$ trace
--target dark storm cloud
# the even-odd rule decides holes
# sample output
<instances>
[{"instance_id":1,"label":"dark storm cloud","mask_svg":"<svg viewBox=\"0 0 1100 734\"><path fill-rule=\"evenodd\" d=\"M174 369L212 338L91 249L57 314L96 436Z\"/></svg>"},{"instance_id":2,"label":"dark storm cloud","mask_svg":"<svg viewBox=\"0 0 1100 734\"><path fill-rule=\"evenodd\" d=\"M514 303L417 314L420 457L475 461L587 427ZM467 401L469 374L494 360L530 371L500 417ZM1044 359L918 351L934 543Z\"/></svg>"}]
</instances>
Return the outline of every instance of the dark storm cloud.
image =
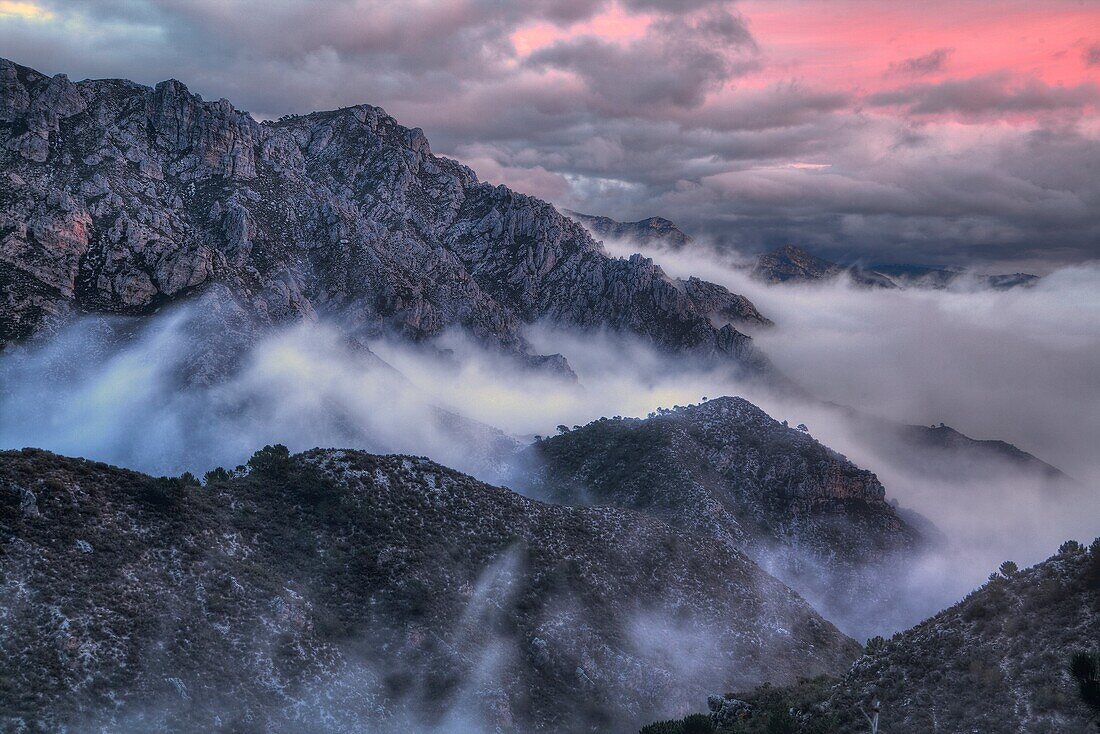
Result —
<instances>
[{"instance_id":1,"label":"dark storm cloud","mask_svg":"<svg viewBox=\"0 0 1100 734\"><path fill-rule=\"evenodd\" d=\"M891 63L888 69L888 73L893 74L911 76L923 76L944 70L945 62L955 49L949 48L938 48L926 54Z\"/></svg>"},{"instance_id":2,"label":"dark storm cloud","mask_svg":"<svg viewBox=\"0 0 1100 734\"><path fill-rule=\"evenodd\" d=\"M650 106L696 107L702 104L708 93L716 91L732 78L756 67L756 60L742 53L756 51L756 45L741 19L724 10L715 10L689 21L679 17L662 18L653 22L644 37L624 44L587 36L557 42L532 54L526 63L534 69L556 69L570 72L580 77L591 91L602 98L627 109Z\"/></svg>"},{"instance_id":3,"label":"dark storm cloud","mask_svg":"<svg viewBox=\"0 0 1100 734\"><path fill-rule=\"evenodd\" d=\"M904 107L910 114L925 115L960 113L966 115L980 115L992 113L1036 112L1083 108L1100 103L1100 86L1093 82L1084 82L1074 86L1052 85L1036 78L1017 80L1003 73L965 79L953 79L933 84L915 84L900 89L872 94L867 100L873 105Z\"/></svg>"}]
</instances>

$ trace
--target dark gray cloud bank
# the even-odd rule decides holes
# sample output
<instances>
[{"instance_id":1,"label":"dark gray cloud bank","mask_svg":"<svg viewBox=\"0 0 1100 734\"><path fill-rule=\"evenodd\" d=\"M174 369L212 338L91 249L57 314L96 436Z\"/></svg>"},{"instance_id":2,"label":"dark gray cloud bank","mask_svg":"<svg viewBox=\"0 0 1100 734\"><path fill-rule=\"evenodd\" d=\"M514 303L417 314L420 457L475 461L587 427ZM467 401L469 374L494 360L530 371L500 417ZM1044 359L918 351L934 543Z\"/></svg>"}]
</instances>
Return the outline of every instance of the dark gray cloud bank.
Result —
<instances>
[{"instance_id":1,"label":"dark gray cloud bank","mask_svg":"<svg viewBox=\"0 0 1100 734\"><path fill-rule=\"evenodd\" d=\"M832 88L783 69L754 30L751 16L734 5L707 0L673 3L656 0L575 0L416 2L261 0L38 0L45 17L0 16L2 54L46 72L81 77L123 76L148 84L174 76L209 98L224 97L264 118L370 101L427 132L437 151L469 162L485 177L549 199L562 206L627 219L664 215L699 237L746 251L795 242L836 258L957 263L992 261L1036 269L1100 257L1100 133L1096 116L1100 88L1095 81L1053 84L1022 70L943 78L956 64L957 49L945 46L891 62L881 70L883 85L876 90ZM616 7L625 19L645 13L649 27L619 40L586 30L585 22ZM561 34L533 50L518 47L514 33L535 24ZM1096 69L1096 41L1087 39L1067 51L1084 70ZM737 88L744 75L763 72L772 82Z\"/></svg>"}]
</instances>

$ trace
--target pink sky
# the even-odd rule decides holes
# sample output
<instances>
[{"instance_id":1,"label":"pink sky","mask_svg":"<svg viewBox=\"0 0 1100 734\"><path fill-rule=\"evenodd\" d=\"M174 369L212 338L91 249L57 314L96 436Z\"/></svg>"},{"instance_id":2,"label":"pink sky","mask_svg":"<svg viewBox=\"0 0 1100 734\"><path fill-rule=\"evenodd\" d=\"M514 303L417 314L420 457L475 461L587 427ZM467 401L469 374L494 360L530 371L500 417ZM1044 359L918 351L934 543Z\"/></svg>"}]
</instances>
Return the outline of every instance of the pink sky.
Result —
<instances>
[{"instance_id":1,"label":"pink sky","mask_svg":"<svg viewBox=\"0 0 1100 734\"><path fill-rule=\"evenodd\" d=\"M561 206L626 219L665 215L694 234L756 250L794 242L824 251L880 259L957 262L962 258L1100 258L1100 254L1100 0L515 0L125 0L0 0L0 53L47 73L134 79L148 85L175 76L208 98L224 97L264 119L367 102L382 106L406 125L424 127L436 151L470 163L491 183L503 183Z\"/></svg>"},{"instance_id":2,"label":"pink sky","mask_svg":"<svg viewBox=\"0 0 1100 734\"><path fill-rule=\"evenodd\" d=\"M925 54L940 47L953 49L944 73L932 75L933 79L948 76L974 76L1002 70L1037 76L1048 83L1072 85L1097 76L1098 67L1086 67L1081 54L1100 27L1100 8L1093 4L1048 0L1041 2L959 2L880 3L856 0L813 4L791 0L751 0L738 5L763 48L778 64L772 75L783 69L823 84L856 87L872 91L892 83L882 75L892 62Z\"/></svg>"},{"instance_id":3,"label":"pink sky","mask_svg":"<svg viewBox=\"0 0 1100 734\"><path fill-rule=\"evenodd\" d=\"M913 3L837 0L825 3L802 0L747 0L729 5L741 13L759 45L766 64L759 72L737 80L738 87L761 87L792 78L814 86L869 93L894 87L906 81L900 74L889 73L891 64L942 49L949 50L943 70L920 77L927 82L1005 72L1021 77L1034 77L1052 85L1071 86L1100 79L1100 66L1086 66L1083 52L1100 38L1100 4L1081 0L1005 1L928 0ZM590 35L621 42L642 36L651 18L615 7L589 20L563 29L545 21L519 29L512 38L521 56L569 37Z\"/></svg>"}]
</instances>

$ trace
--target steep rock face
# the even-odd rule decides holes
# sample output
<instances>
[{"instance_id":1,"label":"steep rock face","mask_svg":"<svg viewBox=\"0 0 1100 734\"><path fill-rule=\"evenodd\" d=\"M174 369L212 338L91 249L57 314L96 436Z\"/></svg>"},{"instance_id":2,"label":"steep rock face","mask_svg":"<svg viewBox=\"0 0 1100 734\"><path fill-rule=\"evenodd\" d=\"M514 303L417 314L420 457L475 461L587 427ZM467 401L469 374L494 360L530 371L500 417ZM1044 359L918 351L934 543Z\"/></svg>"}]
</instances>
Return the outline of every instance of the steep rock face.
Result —
<instances>
[{"instance_id":1,"label":"steep rock face","mask_svg":"<svg viewBox=\"0 0 1100 734\"><path fill-rule=\"evenodd\" d=\"M695 241L669 220L659 217L652 217L633 222L620 222L605 216L592 215L566 210L565 213L571 218L580 222L597 237L618 240L627 240L645 247L661 247L677 250L691 244Z\"/></svg>"},{"instance_id":2,"label":"steep rock face","mask_svg":"<svg viewBox=\"0 0 1100 734\"><path fill-rule=\"evenodd\" d=\"M695 305L698 310L710 316L713 322L720 323L728 322L751 327L767 327L775 325L771 320L763 316L749 300L743 296L732 293L722 286L705 281L695 277L689 277L683 284L685 292Z\"/></svg>"},{"instance_id":3,"label":"steep rock face","mask_svg":"<svg viewBox=\"0 0 1100 734\"><path fill-rule=\"evenodd\" d=\"M625 507L654 515L678 527L718 539L727 546L744 550L823 608L831 619L850 619L849 628L861 632L883 621L871 611L890 603L891 588L884 578L924 543L920 535L885 499L885 490L873 473L863 470L800 431L781 425L751 403L739 398L722 398L637 419L604 419L537 443L527 452L530 492L561 502Z\"/></svg>"},{"instance_id":4,"label":"steep rock face","mask_svg":"<svg viewBox=\"0 0 1100 734\"><path fill-rule=\"evenodd\" d=\"M428 340L451 328L462 329L484 343L544 365L546 359L532 355L521 333L525 324L540 320L565 328L603 328L635 334L664 349L717 359L758 372L766 366L748 338L729 325L717 325L649 259L609 259L581 226L539 200L479 182L467 167L433 155L421 130L402 127L380 109L365 105L260 124L225 101L205 102L174 79L150 88L119 80L69 82L0 59L0 259L5 266L0 276L0 345L50 331L67 318L82 312L146 314L167 303L214 290L250 316L257 326L321 317L336 320L357 340L395 333L416 341Z\"/></svg>"},{"instance_id":5,"label":"steep rock face","mask_svg":"<svg viewBox=\"0 0 1100 734\"><path fill-rule=\"evenodd\" d=\"M901 734L980 731L995 734L1054 732L1081 734L1096 730L1068 672L1072 654L1093 649L1100 631L1100 543L1096 543L1091 552L1073 544L1051 559L1005 578L998 576L958 604L887 641L881 648L858 660L830 693L825 710L838 721L834 730L843 733L866 731L857 706L878 697L882 702L883 729Z\"/></svg>"},{"instance_id":6,"label":"steep rock face","mask_svg":"<svg viewBox=\"0 0 1100 734\"><path fill-rule=\"evenodd\" d=\"M252 457L250 472L212 476L205 488L33 450L0 453L0 621L7 632L0 638L0 727L16 730L53 730L77 724L89 731L356 731L372 730L629 731L645 718L683 712L713 685L741 686L845 669L859 649L794 594L739 553L628 511L543 505L419 458L329 450L290 456L270 448Z\"/></svg>"}]
</instances>

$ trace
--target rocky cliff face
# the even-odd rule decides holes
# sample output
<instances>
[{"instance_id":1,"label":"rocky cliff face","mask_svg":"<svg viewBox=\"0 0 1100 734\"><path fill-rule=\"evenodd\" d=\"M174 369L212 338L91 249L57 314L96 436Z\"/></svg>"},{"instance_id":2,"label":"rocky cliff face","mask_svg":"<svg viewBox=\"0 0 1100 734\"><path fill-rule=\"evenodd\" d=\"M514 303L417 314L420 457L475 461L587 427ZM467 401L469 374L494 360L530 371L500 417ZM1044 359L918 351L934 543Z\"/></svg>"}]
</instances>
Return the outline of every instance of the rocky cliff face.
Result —
<instances>
[{"instance_id":1,"label":"rocky cliff face","mask_svg":"<svg viewBox=\"0 0 1100 734\"><path fill-rule=\"evenodd\" d=\"M769 327L774 325L772 321L761 314L751 302L743 296L732 293L725 287L690 276L686 281L682 281L684 291L699 311L709 316L714 323L733 323L743 327Z\"/></svg>"},{"instance_id":2,"label":"rocky cliff face","mask_svg":"<svg viewBox=\"0 0 1100 734\"><path fill-rule=\"evenodd\" d=\"M174 79L150 88L119 80L72 82L62 75L51 77L0 59L0 311L0 345L48 332L79 312L147 314L165 304L201 294L217 309L235 313L253 330L288 321L323 318L338 322L356 340L392 333L423 342L455 327L488 344L540 365L549 359L532 354L522 335L523 325L538 321L566 328L609 329L637 335L666 350L724 361L735 367L759 372L765 365L748 338L727 323L714 324L682 287L647 258L609 259L581 226L540 200L479 182L471 169L433 154L421 130L402 127L380 109L365 105L260 124L225 100L207 103ZM549 366L566 369L558 357Z\"/></svg>"},{"instance_id":3,"label":"rocky cliff face","mask_svg":"<svg viewBox=\"0 0 1100 734\"><path fill-rule=\"evenodd\" d=\"M865 633L882 624L892 603L892 584L905 575L899 572L925 541L885 500L885 490L873 473L860 469L804 432L778 423L754 405L740 398L722 398L637 419L605 419L536 443L527 453L530 491L560 502L619 506L641 511L747 552L816 603L833 619L848 619L852 632Z\"/></svg>"},{"instance_id":4,"label":"rocky cliff face","mask_svg":"<svg viewBox=\"0 0 1100 734\"><path fill-rule=\"evenodd\" d=\"M736 551L625 510L547 506L421 459L322 449L292 456L269 447L236 472L211 474L205 487L32 450L0 453L0 665L0 729L50 732L77 725L88 731L495 731L631 731L644 719L685 712L715 684L732 688L845 669L859 649L797 596Z\"/></svg>"}]
</instances>

